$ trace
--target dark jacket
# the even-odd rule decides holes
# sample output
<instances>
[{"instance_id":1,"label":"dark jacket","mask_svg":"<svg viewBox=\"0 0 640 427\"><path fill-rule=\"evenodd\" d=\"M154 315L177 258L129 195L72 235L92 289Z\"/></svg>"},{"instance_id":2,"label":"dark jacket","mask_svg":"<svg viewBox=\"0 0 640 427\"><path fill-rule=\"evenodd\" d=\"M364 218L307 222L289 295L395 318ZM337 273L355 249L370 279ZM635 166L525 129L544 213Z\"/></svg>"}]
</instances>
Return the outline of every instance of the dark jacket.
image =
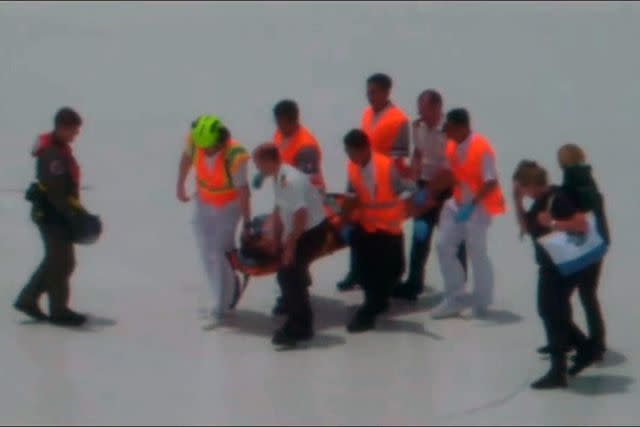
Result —
<instances>
[{"instance_id":1,"label":"dark jacket","mask_svg":"<svg viewBox=\"0 0 640 427\"><path fill-rule=\"evenodd\" d=\"M564 168L563 173L563 180L562 187L563 191L571 197L572 201L581 211L585 212L592 211L598 220L598 227L604 239L610 244L610 233L606 215L604 197L600 191L592 173L592 167L587 164L581 164Z\"/></svg>"}]
</instances>

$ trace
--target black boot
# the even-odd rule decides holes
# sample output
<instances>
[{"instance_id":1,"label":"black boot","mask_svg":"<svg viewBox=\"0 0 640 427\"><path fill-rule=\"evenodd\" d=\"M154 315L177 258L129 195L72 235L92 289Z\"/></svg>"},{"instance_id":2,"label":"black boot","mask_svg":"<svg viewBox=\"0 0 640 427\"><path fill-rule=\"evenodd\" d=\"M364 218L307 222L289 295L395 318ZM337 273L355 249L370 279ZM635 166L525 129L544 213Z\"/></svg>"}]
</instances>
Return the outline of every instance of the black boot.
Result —
<instances>
[{"instance_id":1,"label":"black boot","mask_svg":"<svg viewBox=\"0 0 640 427\"><path fill-rule=\"evenodd\" d=\"M26 304L19 301L14 302L14 308L28 316L37 321L45 321L49 319L40 309L37 304Z\"/></svg>"},{"instance_id":2,"label":"black boot","mask_svg":"<svg viewBox=\"0 0 640 427\"><path fill-rule=\"evenodd\" d=\"M312 339L314 335L314 331L310 329L302 331L303 330L294 330L286 325L278 330L277 330L272 339L272 344L277 346L288 347L292 347L296 346L299 342L304 341L308 341Z\"/></svg>"},{"instance_id":3,"label":"black boot","mask_svg":"<svg viewBox=\"0 0 640 427\"><path fill-rule=\"evenodd\" d=\"M275 316L281 316L286 315L286 311L284 301L282 296L278 297L274 306L272 310L272 315Z\"/></svg>"},{"instance_id":4,"label":"black boot","mask_svg":"<svg viewBox=\"0 0 640 427\"><path fill-rule=\"evenodd\" d=\"M352 319L347 326L347 331L350 333L359 333L364 332L375 329L376 316L360 308Z\"/></svg>"},{"instance_id":5,"label":"black boot","mask_svg":"<svg viewBox=\"0 0 640 427\"><path fill-rule=\"evenodd\" d=\"M413 281L407 280L407 281L395 287L392 294L392 297L398 299L402 299L410 301L417 301L418 297L424 292L424 284L417 284Z\"/></svg>"},{"instance_id":6,"label":"black boot","mask_svg":"<svg viewBox=\"0 0 640 427\"><path fill-rule=\"evenodd\" d=\"M358 286L355 274L351 271L350 271L344 279L337 284L337 289L341 292L345 292L355 290Z\"/></svg>"},{"instance_id":7,"label":"black boot","mask_svg":"<svg viewBox=\"0 0 640 427\"><path fill-rule=\"evenodd\" d=\"M535 382L531 384L531 388L537 390L547 390L552 389L565 388L568 386L567 379L567 371L566 354L560 355L552 355L551 362L551 368L547 374Z\"/></svg>"},{"instance_id":8,"label":"black boot","mask_svg":"<svg viewBox=\"0 0 640 427\"><path fill-rule=\"evenodd\" d=\"M569 375L573 377L577 375L585 369L598 361L598 359L602 360L603 353L597 351L595 347L589 343L579 348L573 360L574 362L569 371Z\"/></svg>"},{"instance_id":9,"label":"black boot","mask_svg":"<svg viewBox=\"0 0 640 427\"><path fill-rule=\"evenodd\" d=\"M542 355L546 355L550 354L551 350L551 347L548 345L540 347L539 347L536 352ZM575 350L575 346L574 345L570 345L566 350L566 353L570 353Z\"/></svg>"},{"instance_id":10,"label":"black boot","mask_svg":"<svg viewBox=\"0 0 640 427\"><path fill-rule=\"evenodd\" d=\"M59 313L52 314L49 318L49 322L57 326L68 327L79 327L85 324L87 320L87 317L81 314L74 312L68 309Z\"/></svg>"}]
</instances>

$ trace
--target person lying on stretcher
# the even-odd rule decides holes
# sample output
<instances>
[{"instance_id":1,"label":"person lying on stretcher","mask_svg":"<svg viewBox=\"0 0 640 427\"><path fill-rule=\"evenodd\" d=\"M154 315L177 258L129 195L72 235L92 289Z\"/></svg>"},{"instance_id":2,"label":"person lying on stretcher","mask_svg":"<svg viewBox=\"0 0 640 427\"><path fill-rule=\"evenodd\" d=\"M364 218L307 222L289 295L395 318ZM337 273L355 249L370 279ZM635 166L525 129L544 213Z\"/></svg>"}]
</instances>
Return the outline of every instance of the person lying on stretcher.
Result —
<instances>
[{"instance_id":1,"label":"person lying on stretcher","mask_svg":"<svg viewBox=\"0 0 640 427\"><path fill-rule=\"evenodd\" d=\"M256 215L252 220L246 233L242 235L240 248L231 254L232 262L237 270L254 275L268 274L277 271L281 250L275 238L278 234L276 229L277 223L273 214ZM355 197L341 193L328 193L325 197L325 208L332 227L333 233L328 233L325 249L319 257L323 257L347 246L346 235L350 222L358 215L359 203ZM447 170L443 170L432 179L427 188L415 191L412 197L406 199L406 218L414 217L423 215L430 210L437 208L445 199L454 182L452 174Z\"/></svg>"}]
</instances>

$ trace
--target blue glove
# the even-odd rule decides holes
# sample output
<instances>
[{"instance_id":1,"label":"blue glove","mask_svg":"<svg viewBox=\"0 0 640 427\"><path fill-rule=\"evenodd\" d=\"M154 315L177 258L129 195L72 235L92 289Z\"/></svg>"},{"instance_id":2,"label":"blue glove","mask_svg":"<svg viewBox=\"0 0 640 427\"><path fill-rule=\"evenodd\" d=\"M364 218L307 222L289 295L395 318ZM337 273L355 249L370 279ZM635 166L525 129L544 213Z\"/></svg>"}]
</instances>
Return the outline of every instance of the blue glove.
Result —
<instances>
[{"instance_id":1,"label":"blue glove","mask_svg":"<svg viewBox=\"0 0 640 427\"><path fill-rule=\"evenodd\" d=\"M423 242L427 240L430 230L429 224L425 220L419 219L414 221L413 228L413 240Z\"/></svg>"},{"instance_id":2,"label":"blue glove","mask_svg":"<svg viewBox=\"0 0 640 427\"><path fill-rule=\"evenodd\" d=\"M354 229L355 228L351 225L344 225L340 230L340 235L342 239L345 243L350 244Z\"/></svg>"},{"instance_id":3,"label":"blue glove","mask_svg":"<svg viewBox=\"0 0 640 427\"><path fill-rule=\"evenodd\" d=\"M460 207L455 217L456 224L457 223L464 223L468 221L471 217L476 206L472 203L470 202Z\"/></svg>"},{"instance_id":4,"label":"blue glove","mask_svg":"<svg viewBox=\"0 0 640 427\"><path fill-rule=\"evenodd\" d=\"M425 188L415 192L413 195L413 201L416 205L421 206L425 205L427 200L429 196L428 190Z\"/></svg>"},{"instance_id":5,"label":"blue glove","mask_svg":"<svg viewBox=\"0 0 640 427\"><path fill-rule=\"evenodd\" d=\"M264 175L261 173L259 172L255 174L252 181L252 187L255 189L260 189L262 185L264 180Z\"/></svg>"}]
</instances>

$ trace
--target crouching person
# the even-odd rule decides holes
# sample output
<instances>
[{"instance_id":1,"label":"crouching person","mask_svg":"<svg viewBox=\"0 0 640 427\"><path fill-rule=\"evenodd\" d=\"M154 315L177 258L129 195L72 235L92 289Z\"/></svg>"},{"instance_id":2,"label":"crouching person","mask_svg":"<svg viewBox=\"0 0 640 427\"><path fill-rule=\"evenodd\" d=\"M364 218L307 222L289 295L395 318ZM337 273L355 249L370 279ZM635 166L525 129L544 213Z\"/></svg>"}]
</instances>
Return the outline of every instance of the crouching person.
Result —
<instances>
[{"instance_id":1,"label":"crouching person","mask_svg":"<svg viewBox=\"0 0 640 427\"><path fill-rule=\"evenodd\" d=\"M413 190L416 186L402 180L391 158L372 151L367 134L359 130L352 130L344 138L345 149L350 160L347 167L349 193L354 194L358 205L354 219L356 225L349 239L357 254L357 269L360 273L361 284L365 294L364 303L347 326L348 331L352 333L363 332L375 328L376 317L387 310L393 288L399 281L404 271L404 246L402 225L407 213L406 201L400 197L407 190Z\"/></svg>"},{"instance_id":2,"label":"crouching person","mask_svg":"<svg viewBox=\"0 0 640 427\"><path fill-rule=\"evenodd\" d=\"M299 171L294 167L283 163L277 146L269 142L258 147L253 154L254 161L261 174L273 177L275 201L274 218L275 245L280 246L273 251L281 254L281 265L277 274L278 283L281 289L287 319L284 325L274 335L272 341L275 346L292 346L301 341L309 340L314 336L312 310L310 302L309 288L313 282L308 268L312 262L321 252L328 236L332 231L326 216L321 193L312 183L310 177Z\"/></svg>"}]
</instances>

